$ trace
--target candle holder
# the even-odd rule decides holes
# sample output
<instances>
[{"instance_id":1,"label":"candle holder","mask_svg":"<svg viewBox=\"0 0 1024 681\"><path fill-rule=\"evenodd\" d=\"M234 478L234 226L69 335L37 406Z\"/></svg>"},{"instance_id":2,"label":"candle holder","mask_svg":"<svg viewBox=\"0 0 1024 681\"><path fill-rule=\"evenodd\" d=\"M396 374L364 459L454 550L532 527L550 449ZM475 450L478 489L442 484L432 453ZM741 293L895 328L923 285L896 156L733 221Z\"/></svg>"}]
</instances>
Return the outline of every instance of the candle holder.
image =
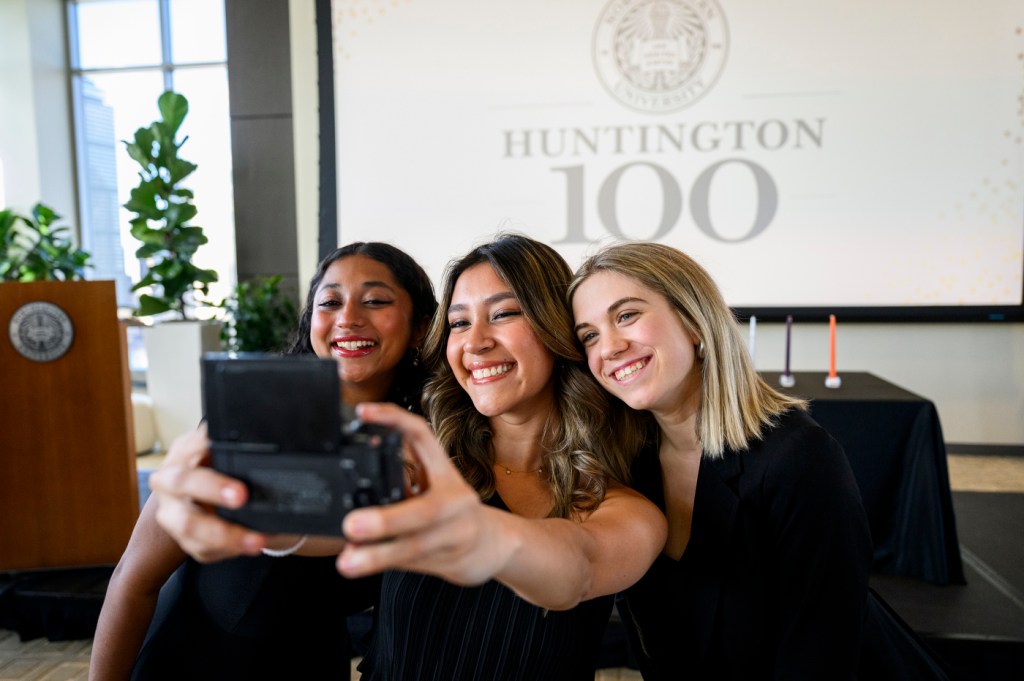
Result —
<instances>
[{"instance_id":1,"label":"candle holder","mask_svg":"<svg viewBox=\"0 0 1024 681\"><path fill-rule=\"evenodd\" d=\"M829 374L831 375L826 376L825 383L825 387L832 389L837 389L841 387L841 378L837 375L833 375Z\"/></svg>"},{"instance_id":2,"label":"candle holder","mask_svg":"<svg viewBox=\"0 0 1024 681\"><path fill-rule=\"evenodd\" d=\"M780 386L787 388L791 388L795 386L796 382L794 374L789 373L784 373L780 375L778 379Z\"/></svg>"}]
</instances>

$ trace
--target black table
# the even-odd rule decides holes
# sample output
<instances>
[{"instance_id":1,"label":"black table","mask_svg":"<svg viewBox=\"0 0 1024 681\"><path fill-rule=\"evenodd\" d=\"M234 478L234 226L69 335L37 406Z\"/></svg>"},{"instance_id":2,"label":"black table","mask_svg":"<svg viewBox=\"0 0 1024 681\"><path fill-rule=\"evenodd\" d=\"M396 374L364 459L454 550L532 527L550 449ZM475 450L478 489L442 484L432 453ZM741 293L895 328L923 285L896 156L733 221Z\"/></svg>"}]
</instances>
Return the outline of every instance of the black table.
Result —
<instances>
[{"instance_id":1,"label":"black table","mask_svg":"<svg viewBox=\"0 0 1024 681\"><path fill-rule=\"evenodd\" d=\"M777 381L781 372L761 372L764 379L775 389L810 400L811 416L835 437L845 450L861 492L875 546L874 569L878 573L908 576L943 585L965 583L950 489L945 447L938 414L932 402L867 372L845 372L840 374L841 388L825 388L825 372L794 372L796 383L792 388L782 388Z\"/></svg>"}]
</instances>

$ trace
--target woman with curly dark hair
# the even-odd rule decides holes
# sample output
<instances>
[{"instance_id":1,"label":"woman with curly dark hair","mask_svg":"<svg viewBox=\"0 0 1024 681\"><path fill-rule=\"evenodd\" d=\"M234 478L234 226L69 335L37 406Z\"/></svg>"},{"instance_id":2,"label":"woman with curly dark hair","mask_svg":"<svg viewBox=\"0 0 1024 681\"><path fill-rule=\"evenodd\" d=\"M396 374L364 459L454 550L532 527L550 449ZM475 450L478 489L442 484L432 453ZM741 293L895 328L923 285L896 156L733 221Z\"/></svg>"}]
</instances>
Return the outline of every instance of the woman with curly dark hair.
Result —
<instances>
[{"instance_id":1,"label":"woman with curly dark hair","mask_svg":"<svg viewBox=\"0 0 1024 681\"><path fill-rule=\"evenodd\" d=\"M347 580L338 575L332 558L249 556L206 566L190 559L156 522L156 497L146 503L130 541L110 580L94 639L90 668L90 680L135 679L316 678L349 678L352 650L345 614L363 611L377 600L380 579ZM342 389L341 402L351 405L363 400L389 400L417 413L426 373L419 359L420 345L436 307L432 284L423 269L407 254L389 243L357 242L335 250L318 264L288 355L311 355L336 359Z\"/></svg>"}]
</instances>

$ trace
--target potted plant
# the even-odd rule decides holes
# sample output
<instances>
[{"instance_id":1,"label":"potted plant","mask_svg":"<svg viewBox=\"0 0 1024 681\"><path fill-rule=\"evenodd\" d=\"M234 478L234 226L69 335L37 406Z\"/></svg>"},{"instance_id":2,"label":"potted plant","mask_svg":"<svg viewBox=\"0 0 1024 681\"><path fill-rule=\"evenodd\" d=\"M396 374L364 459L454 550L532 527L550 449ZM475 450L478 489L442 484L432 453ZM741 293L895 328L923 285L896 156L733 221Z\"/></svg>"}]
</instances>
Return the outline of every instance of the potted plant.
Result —
<instances>
[{"instance_id":1,"label":"potted plant","mask_svg":"<svg viewBox=\"0 0 1024 681\"><path fill-rule=\"evenodd\" d=\"M239 282L231 296L218 304L225 311L224 324L221 331L221 339L224 349L235 352L283 352L297 323L296 307L291 298L280 290L281 274L268 277L258 277L249 282Z\"/></svg>"},{"instance_id":2,"label":"potted plant","mask_svg":"<svg viewBox=\"0 0 1024 681\"><path fill-rule=\"evenodd\" d=\"M188 101L183 95L168 90L159 97L157 104L162 118L136 130L133 141L124 141L128 154L139 165L140 184L131 190L130 199L123 207L136 215L130 222L132 236L142 243L135 255L148 266L145 274L132 290L149 289L148 293L140 295L136 316L150 316L172 311L179 319L189 319L192 307L204 303L196 294L207 295L209 284L219 279L215 270L196 267L192 260L198 248L209 241L200 226L190 225L189 221L197 215L193 192L181 185L183 181L196 170L197 165L179 157L179 150L188 138L177 141L178 131L188 112Z\"/></svg>"},{"instance_id":3,"label":"potted plant","mask_svg":"<svg viewBox=\"0 0 1024 681\"><path fill-rule=\"evenodd\" d=\"M209 284L218 280L216 271L197 267L192 260L198 248L208 241L201 227L190 223L197 213L192 191L182 184L198 167L180 156L180 150L188 138L178 141L178 133L189 109L187 98L168 90L158 97L159 119L136 130L132 139L124 142L128 154L139 166L139 184L133 189L124 207L133 214L130 232L141 244L135 254L145 265L144 275L132 290L143 290L134 316L148 317L157 322L142 329L148 364L146 376L148 394L153 406L158 440L165 446L179 434L195 428L202 417L200 359L203 353L220 349L220 321L196 319L195 310L205 307L216 313L216 305L206 299Z\"/></svg>"},{"instance_id":4,"label":"potted plant","mask_svg":"<svg viewBox=\"0 0 1024 681\"><path fill-rule=\"evenodd\" d=\"M53 226L62 217L41 202L33 207L30 216L21 215L9 209L0 210L0 281L61 281L80 280L85 278L85 268L89 266L90 254L74 245L69 235L70 228Z\"/></svg>"}]
</instances>

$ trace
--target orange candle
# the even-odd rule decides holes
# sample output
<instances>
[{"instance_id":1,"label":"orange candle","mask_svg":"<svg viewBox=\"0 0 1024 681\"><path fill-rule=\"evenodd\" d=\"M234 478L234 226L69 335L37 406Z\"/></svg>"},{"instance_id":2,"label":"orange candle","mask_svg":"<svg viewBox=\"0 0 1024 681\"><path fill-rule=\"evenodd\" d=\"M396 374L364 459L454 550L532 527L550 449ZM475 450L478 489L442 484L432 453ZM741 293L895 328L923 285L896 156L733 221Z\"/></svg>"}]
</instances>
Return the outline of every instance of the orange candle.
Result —
<instances>
[{"instance_id":1,"label":"orange candle","mask_svg":"<svg viewBox=\"0 0 1024 681\"><path fill-rule=\"evenodd\" d=\"M836 318L834 314L830 315L829 324L829 330L830 336L829 340L830 344L830 354L829 377L837 377L836 368Z\"/></svg>"}]
</instances>

